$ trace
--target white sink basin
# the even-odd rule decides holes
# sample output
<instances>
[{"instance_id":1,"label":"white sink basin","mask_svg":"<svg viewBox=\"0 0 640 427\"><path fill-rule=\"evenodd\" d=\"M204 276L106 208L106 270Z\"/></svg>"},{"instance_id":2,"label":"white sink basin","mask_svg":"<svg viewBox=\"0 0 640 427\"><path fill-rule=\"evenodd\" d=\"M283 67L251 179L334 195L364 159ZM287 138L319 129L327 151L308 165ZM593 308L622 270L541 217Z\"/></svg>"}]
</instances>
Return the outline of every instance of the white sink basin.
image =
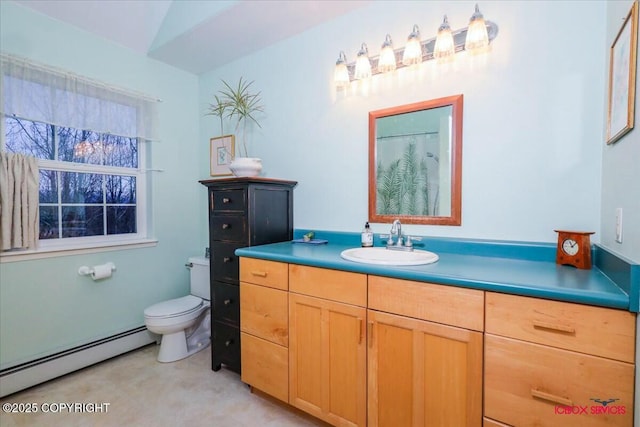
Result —
<instances>
[{"instance_id":1,"label":"white sink basin","mask_svg":"<svg viewBox=\"0 0 640 427\"><path fill-rule=\"evenodd\" d=\"M420 250L406 251L390 250L382 247L366 248L359 247L345 250L341 252L341 257L347 260L360 263L381 265L404 266L411 266L429 264L438 261L439 257L437 254L428 251Z\"/></svg>"}]
</instances>

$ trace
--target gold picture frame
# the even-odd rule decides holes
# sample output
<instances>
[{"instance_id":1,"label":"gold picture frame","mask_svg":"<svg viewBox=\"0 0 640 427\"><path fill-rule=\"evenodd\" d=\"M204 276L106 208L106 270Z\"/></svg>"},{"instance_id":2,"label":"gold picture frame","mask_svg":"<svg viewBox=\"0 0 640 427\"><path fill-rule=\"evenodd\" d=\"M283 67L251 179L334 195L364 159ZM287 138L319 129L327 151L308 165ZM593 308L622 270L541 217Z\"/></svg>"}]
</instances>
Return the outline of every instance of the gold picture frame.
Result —
<instances>
[{"instance_id":1,"label":"gold picture frame","mask_svg":"<svg viewBox=\"0 0 640 427\"><path fill-rule=\"evenodd\" d=\"M634 114L637 46L638 10L638 0L635 0L627 16L610 49L610 59L608 93L608 108L606 144L613 144L634 128Z\"/></svg>"},{"instance_id":2,"label":"gold picture frame","mask_svg":"<svg viewBox=\"0 0 640 427\"><path fill-rule=\"evenodd\" d=\"M235 154L235 135L225 135L225 136L210 138L210 176L225 176L232 175L229 165L231 162Z\"/></svg>"}]
</instances>

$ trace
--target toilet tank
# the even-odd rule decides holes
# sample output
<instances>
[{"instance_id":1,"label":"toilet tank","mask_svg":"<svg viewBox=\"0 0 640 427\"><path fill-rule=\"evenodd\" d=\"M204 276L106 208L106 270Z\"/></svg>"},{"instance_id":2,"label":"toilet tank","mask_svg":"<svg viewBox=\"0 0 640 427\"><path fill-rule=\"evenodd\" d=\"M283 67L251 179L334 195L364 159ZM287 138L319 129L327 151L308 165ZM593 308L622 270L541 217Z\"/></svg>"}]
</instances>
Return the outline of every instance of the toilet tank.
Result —
<instances>
[{"instance_id":1,"label":"toilet tank","mask_svg":"<svg viewBox=\"0 0 640 427\"><path fill-rule=\"evenodd\" d=\"M204 257L191 257L188 261L191 266L190 271L190 294L210 301L210 282L209 259Z\"/></svg>"}]
</instances>

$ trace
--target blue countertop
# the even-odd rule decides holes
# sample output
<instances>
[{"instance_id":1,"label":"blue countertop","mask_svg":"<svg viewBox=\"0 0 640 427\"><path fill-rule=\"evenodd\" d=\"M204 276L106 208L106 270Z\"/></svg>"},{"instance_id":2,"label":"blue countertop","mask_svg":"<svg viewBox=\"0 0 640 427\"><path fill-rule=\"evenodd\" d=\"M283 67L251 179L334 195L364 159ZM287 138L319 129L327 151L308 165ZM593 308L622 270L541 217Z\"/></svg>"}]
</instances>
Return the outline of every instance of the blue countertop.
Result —
<instances>
[{"instance_id":1,"label":"blue countertop","mask_svg":"<svg viewBox=\"0 0 640 427\"><path fill-rule=\"evenodd\" d=\"M235 253L240 256L361 273L499 292L637 311L630 301L629 293L596 266L589 270L582 270L569 266L563 266L555 264L555 245L525 242L487 241L437 238L424 240L422 248L437 253L440 257L437 263L418 266L383 266L358 263L342 259L340 254L343 250L359 246L359 233L316 232L316 238L329 240L327 244L315 245L301 243L283 242L237 249ZM384 246L376 235L375 246Z\"/></svg>"}]
</instances>

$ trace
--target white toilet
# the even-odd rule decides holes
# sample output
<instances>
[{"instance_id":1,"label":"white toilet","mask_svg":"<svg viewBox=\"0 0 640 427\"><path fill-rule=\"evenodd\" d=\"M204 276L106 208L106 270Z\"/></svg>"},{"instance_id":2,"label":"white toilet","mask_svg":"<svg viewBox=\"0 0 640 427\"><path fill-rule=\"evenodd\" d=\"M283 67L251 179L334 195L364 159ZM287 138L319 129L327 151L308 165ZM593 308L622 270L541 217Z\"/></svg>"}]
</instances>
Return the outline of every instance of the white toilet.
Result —
<instances>
[{"instance_id":1,"label":"white toilet","mask_svg":"<svg viewBox=\"0 0 640 427\"><path fill-rule=\"evenodd\" d=\"M190 269L190 295L154 304L144 310L145 323L148 330L154 333L162 335L160 348L157 359L160 362L173 362L187 357L207 347L210 343L211 328L210 321L210 304L209 259L202 257L191 257L187 265Z\"/></svg>"}]
</instances>

